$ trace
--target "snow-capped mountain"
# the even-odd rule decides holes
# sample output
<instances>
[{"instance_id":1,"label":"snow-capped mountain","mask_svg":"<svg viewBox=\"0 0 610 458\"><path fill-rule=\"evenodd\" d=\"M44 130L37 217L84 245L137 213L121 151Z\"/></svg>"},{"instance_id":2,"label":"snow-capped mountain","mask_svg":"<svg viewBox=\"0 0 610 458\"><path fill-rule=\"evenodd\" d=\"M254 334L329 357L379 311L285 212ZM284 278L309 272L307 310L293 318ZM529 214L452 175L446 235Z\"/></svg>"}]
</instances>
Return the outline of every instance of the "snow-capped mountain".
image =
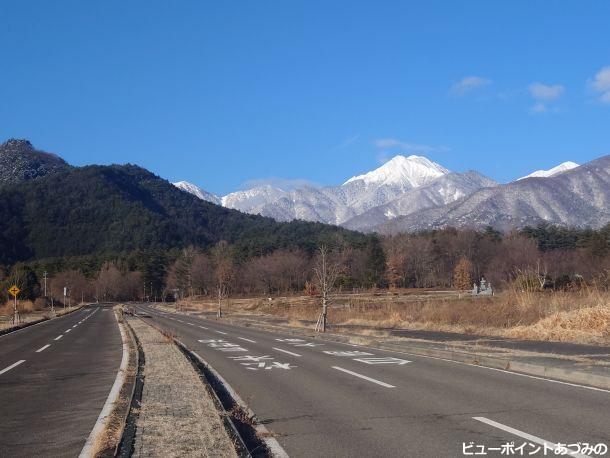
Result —
<instances>
[{"instance_id":1,"label":"snow-capped mountain","mask_svg":"<svg viewBox=\"0 0 610 458\"><path fill-rule=\"evenodd\" d=\"M421 186L449 172L450 171L424 157L413 155L407 157L398 155L393 158L378 168L362 175L355 176L347 180L344 185L360 181L369 186L397 186L409 189Z\"/></svg>"},{"instance_id":2,"label":"snow-capped mountain","mask_svg":"<svg viewBox=\"0 0 610 458\"><path fill-rule=\"evenodd\" d=\"M490 188L498 186L497 182L475 171L470 171L463 173L451 172L441 176L422 186L408 190L395 199L364 212L345 222L343 226L353 230L369 231L395 218L416 213L423 210L449 204L484 188Z\"/></svg>"},{"instance_id":3,"label":"snow-capped mountain","mask_svg":"<svg viewBox=\"0 0 610 458\"><path fill-rule=\"evenodd\" d=\"M214 203L220 205L221 201L219 197L214 194L208 192L196 185L185 181L178 181L180 182L171 183L175 186L180 189L196 196L203 200Z\"/></svg>"},{"instance_id":4,"label":"snow-capped mountain","mask_svg":"<svg viewBox=\"0 0 610 458\"><path fill-rule=\"evenodd\" d=\"M581 166L573 162L566 162L549 170L541 170L508 184L501 185L475 171L462 173L452 172L424 157L399 155L372 171L352 177L339 186L317 187L304 186L290 190L285 190L271 186L261 186L231 193L221 198L192 185L179 187L202 198L242 212L264 215L283 222L298 219L341 225L354 230L389 232L423 230L450 226L479 228L489 225L502 230L545 222L567 226L598 227L610 221L610 155Z\"/></svg>"},{"instance_id":5,"label":"snow-capped mountain","mask_svg":"<svg viewBox=\"0 0 610 458\"><path fill-rule=\"evenodd\" d=\"M482 228L489 225L501 230L545 223L574 227L600 227L610 222L610 156L605 156L588 163L548 178L521 180L491 188L484 188L452 203L400 217L373 229L382 232L406 232L447 227L465 227Z\"/></svg>"},{"instance_id":6,"label":"snow-capped mountain","mask_svg":"<svg viewBox=\"0 0 610 458\"><path fill-rule=\"evenodd\" d=\"M551 177L567 171L580 166L578 164L571 161L566 161L550 169L546 170L538 170L518 179L517 181L522 180L528 178L539 177L537 178L544 177Z\"/></svg>"},{"instance_id":7,"label":"snow-capped mountain","mask_svg":"<svg viewBox=\"0 0 610 458\"><path fill-rule=\"evenodd\" d=\"M481 187L496 184L484 176L478 181L469 180L466 175L453 173L440 165L424 157L412 155L407 157L398 155L376 169L364 174L352 177L339 186L317 187L304 186L288 191L276 187L265 185L242 191L237 191L220 198L221 205L244 212L266 216L282 221L298 219L341 225L361 215L371 211L370 215L361 220L366 222L366 228L371 224L379 224L388 219L385 216L377 221L371 220L377 208L394 202L392 208L385 209L382 214L387 215L393 212L398 216L410 213L414 202L419 202L412 209L428 208L434 205L444 204L466 195ZM189 184L178 186L200 197L215 202L209 196L217 197ZM413 193L413 190L427 188L420 194Z\"/></svg>"}]
</instances>

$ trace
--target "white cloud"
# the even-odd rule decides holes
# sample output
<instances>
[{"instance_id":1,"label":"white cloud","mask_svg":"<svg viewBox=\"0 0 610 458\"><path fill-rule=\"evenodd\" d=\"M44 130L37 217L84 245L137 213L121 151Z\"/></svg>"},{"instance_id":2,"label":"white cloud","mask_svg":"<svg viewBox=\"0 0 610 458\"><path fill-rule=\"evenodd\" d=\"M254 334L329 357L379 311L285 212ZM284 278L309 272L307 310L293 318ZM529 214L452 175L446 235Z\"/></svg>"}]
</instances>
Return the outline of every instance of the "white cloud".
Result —
<instances>
[{"instance_id":1,"label":"white cloud","mask_svg":"<svg viewBox=\"0 0 610 458\"><path fill-rule=\"evenodd\" d=\"M538 113L536 114L543 113L544 113L548 111L548 107L543 103L535 103L537 104L533 105L530 111L533 113Z\"/></svg>"},{"instance_id":2,"label":"white cloud","mask_svg":"<svg viewBox=\"0 0 610 458\"><path fill-rule=\"evenodd\" d=\"M539 100L550 101L555 100L562 96L566 89L561 85L547 85L539 82L535 82L529 86L529 90L531 95L534 99Z\"/></svg>"},{"instance_id":3,"label":"white cloud","mask_svg":"<svg viewBox=\"0 0 610 458\"><path fill-rule=\"evenodd\" d=\"M593 90L599 94L600 100L605 103L610 103L610 65L599 70L592 81L590 81L590 85Z\"/></svg>"},{"instance_id":4,"label":"white cloud","mask_svg":"<svg viewBox=\"0 0 610 458\"><path fill-rule=\"evenodd\" d=\"M492 82L490 79L478 76L468 76L463 78L459 81L453 84L450 89L450 93L454 95L463 95L477 88L483 87L488 85Z\"/></svg>"},{"instance_id":5,"label":"white cloud","mask_svg":"<svg viewBox=\"0 0 610 458\"><path fill-rule=\"evenodd\" d=\"M392 138L383 138L375 140L375 146L379 149L397 149L412 154L428 154L434 152L445 152L451 150L444 146L436 146L423 144L419 144L400 141Z\"/></svg>"},{"instance_id":6,"label":"white cloud","mask_svg":"<svg viewBox=\"0 0 610 458\"><path fill-rule=\"evenodd\" d=\"M334 150L343 149L347 147L360 139L360 134L357 134L350 137L344 139L341 143L337 145L333 148Z\"/></svg>"},{"instance_id":7,"label":"white cloud","mask_svg":"<svg viewBox=\"0 0 610 458\"><path fill-rule=\"evenodd\" d=\"M535 114L539 114L551 112L559 112L557 108L552 106L552 102L557 100L564 94L565 90L564 86L558 84L556 85L550 85L539 82L531 83L528 88L531 96L534 99L535 103L530 109L530 113Z\"/></svg>"}]
</instances>

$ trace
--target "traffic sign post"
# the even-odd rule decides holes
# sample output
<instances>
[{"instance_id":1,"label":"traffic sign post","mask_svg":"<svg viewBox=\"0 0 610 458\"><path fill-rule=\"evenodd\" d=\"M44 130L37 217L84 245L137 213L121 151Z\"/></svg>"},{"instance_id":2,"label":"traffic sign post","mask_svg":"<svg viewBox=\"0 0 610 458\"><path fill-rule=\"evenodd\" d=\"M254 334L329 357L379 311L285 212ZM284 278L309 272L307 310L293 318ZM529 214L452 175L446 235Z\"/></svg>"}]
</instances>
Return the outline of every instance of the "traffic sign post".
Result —
<instances>
[{"instance_id":1,"label":"traffic sign post","mask_svg":"<svg viewBox=\"0 0 610 458\"><path fill-rule=\"evenodd\" d=\"M8 291L14 298L14 307L13 320L13 324L19 324L19 316L17 306L17 297L20 291L20 290L15 284L8 289Z\"/></svg>"}]
</instances>

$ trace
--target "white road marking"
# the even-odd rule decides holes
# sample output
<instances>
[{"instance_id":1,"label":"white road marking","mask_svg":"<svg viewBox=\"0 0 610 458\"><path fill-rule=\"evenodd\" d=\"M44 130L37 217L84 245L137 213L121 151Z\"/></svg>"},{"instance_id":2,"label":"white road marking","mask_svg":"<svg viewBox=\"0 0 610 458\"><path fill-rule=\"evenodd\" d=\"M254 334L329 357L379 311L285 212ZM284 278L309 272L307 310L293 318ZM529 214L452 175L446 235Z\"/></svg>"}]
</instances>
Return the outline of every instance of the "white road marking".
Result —
<instances>
[{"instance_id":1,"label":"white road marking","mask_svg":"<svg viewBox=\"0 0 610 458\"><path fill-rule=\"evenodd\" d=\"M64 332L67 333L71 331L71 329L69 329Z\"/></svg>"},{"instance_id":2,"label":"white road marking","mask_svg":"<svg viewBox=\"0 0 610 458\"><path fill-rule=\"evenodd\" d=\"M412 361L391 357L367 357L363 358L354 359L354 361L362 362L370 365L383 364L391 364L404 365Z\"/></svg>"},{"instance_id":3,"label":"white road marking","mask_svg":"<svg viewBox=\"0 0 610 458\"><path fill-rule=\"evenodd\" d=\"M220 334L227 335L228 333L221 331L216 330L214 331Z\"/></svg>"},{"instance_id":4,"label":"white road marking","mask_svg":"<svg viewBox=\"0 0 610 458\"><path fill-rule=\"evenodd\" d=\"M74 328L78 326L78 324L76 324L71 327Z\"/></svg>"},{"instance_id":5,"label":"white road marking","mask_svg":"<svg viewBox=\"0 0 610 458\"><path fill-rule=\"evenodd\" d=\"M249 339L241 337L237 337L238 339L253 343L256 343L256 341Z\"/></svg>"},{"instance_id":6,"label":"white road marking","mask_svg":"<svg viewBox=\"0 0 610 458\"><path fill-rule=\"evenodd\" d=\"M54 339L55 341L60 340L63 336L64 335L60 335Z\"/></svg>"},{"instance_id":7,"label":"white road marking","mask_svg":"<svg viewBox=\"0 0 610 458\"><path fill-rule=\"evenodd\" d=\"M25 362L25 360L20 360L15 363L1 370L0 371L0 375L6 372L7 372Z\"/></svg>"},{"instance_id":8,"label":"white road marking","mask_svg":"<svg viewBox=\"0 0 610 458\"><path fill-rule=\"evenodd\" d=\"M37 350L35 351L38 353L42 352L43 351L49 347L50 347L50 344L48 344L44 346Z\"/></svg>"},{"instance_id":9,"label":"white road marking","mask_svg":"<svg viewBox=\"0 0 610 458\"><path fill-rule=\"evenodd\" d=\"M186 323L189 325L194 326L194 324L192 323Z\"/></svg>"},{"instance_id":10,"label":"white road marking","mask_svg":"<svg viewBox=\"0 0 610 458\"><path fill-rule=\"evenodd\" d=\"M301 357L302 355L295 353L282 349L275 347L271 347L275 350L288 354L293 355L291 356Z\"/></svg>"},{"instance_id":11,"label":"white road marking","mask_svg":"<svg viewBox=\"0 0 610 458\"><path fill-rule=\"evenodd\" d=\"M560 449L559 448L558 444L540 438L527 433L502 424L484 417L471 417L476 420L510 433L514 435L518 436L531 442L548 447L554 450ZM572 456L579 457L587 457L590 455L585 455L566 449L565 454Z\"/></svg>"},{"instance_id":12,"label":"white road marking","mask_svg":"<svg viewBox=\"0 0 610 458\"><path fill-rule=\"evenodd\" d=\"M198 327L202 329L208 330L207 329L209 328L199 325Z\"/></svg>"},{"instance_id":13,"label":"white road marking","mask_svg":"<svg viewBox=\"0 0 610 458\"><path fill-rule=\"evenodd\" d=\"M349 370L336 366L332 366L332 368L352 375L360 378L377 384L388 388L395 388L395 386L386 383L369 377Z\"/></svg>"}]
</instances>

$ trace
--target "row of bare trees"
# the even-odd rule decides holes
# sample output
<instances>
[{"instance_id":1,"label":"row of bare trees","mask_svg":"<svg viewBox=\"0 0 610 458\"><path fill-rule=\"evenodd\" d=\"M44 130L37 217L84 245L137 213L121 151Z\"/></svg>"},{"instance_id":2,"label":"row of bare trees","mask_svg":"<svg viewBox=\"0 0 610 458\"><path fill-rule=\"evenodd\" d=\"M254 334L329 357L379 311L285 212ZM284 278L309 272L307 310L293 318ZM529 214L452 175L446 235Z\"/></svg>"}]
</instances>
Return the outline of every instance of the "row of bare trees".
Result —
<instances>
[{"instance_id":1,"label":"row of bare trees","mask_svg":"<svg viewBox=\"0 0 610 458\"><path fill-rule=\"evenodd\" d=\"M69 270L56 273L49 280L49 294L60 301L65 286L72 300L125 300L146 299L167 300L198 296L215 297L218 304L218 314L222 314L222 304L229 295L252 296L266 296L302 293L320 295L322 304L328 303L327 293L334 287L348 292L355 289L382 288L441 288L470 289L473 283L484 277L498 289L518 283L520 288L568 288L579 282L608 281L610 270L610 255L583 249L539 250L535 239L518 233L497 237L467 230L447 230L428 234L403 234L385 237L378 245L357 248L346 246L320 247L313 256L303 251L281 249L239 262L231 245L222 241L205 252L192 247L182 250L164 270L154 290L145 273L130 270L116 262L105 262L95 275L87 277L77 270Z\"/></svg>"}]
</instances>

